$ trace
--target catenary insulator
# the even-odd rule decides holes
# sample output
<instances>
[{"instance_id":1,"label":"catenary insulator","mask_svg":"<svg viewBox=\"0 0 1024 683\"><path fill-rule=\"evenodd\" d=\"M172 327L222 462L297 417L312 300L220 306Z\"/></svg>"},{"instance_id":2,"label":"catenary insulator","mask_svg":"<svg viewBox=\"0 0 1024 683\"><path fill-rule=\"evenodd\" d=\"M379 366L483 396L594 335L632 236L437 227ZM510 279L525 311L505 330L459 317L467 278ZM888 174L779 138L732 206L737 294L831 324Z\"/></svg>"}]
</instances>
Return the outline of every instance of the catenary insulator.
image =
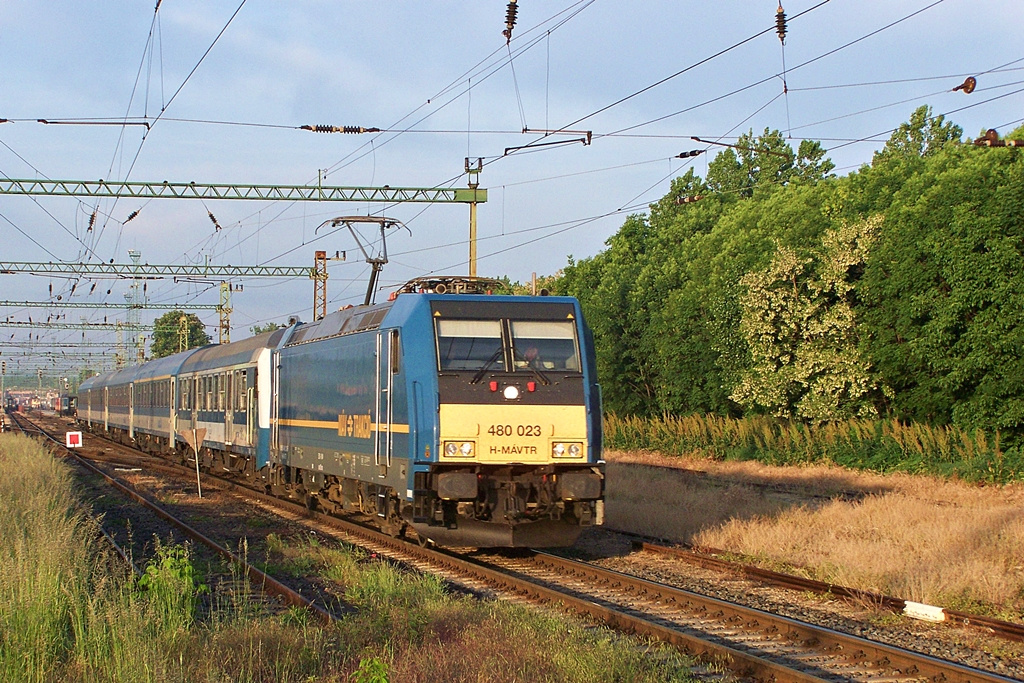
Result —
<instances>
[{"instance_id":1,"label":"catenary insulator","mask_svg":"<svg viewBox=\"0 0 1024 683\"><path fill-rule=\"evenodd\" d=\"M677 197L676 203L681 205L696 202L704 198L702 195L691 195L693 196L681 197Z\"/></svg>"},{"instance_id":2,"label":"catenary insulator","mask_svg":"<svg viewBox=\"0 0 1024 683\"><path fill-rule=\"evenodd\" d=\"M517 12L518 10L516 0L511 0L508 4L506 15L506 28L501 34L506 37L508 43L510 42L513 29L515 25L517 17Z\"/></svg>"},{"instance_id":3,"label":"catenary insulator","mask_svg":"<svg viewBox=\"0 0 1024 683\"><path fill-rule=\"evenodd\" d=\"M215 216L208 209L208 215L211 221L215 227L215 230L219 232L222 229L217 220Z\"/></svg>"},{"instance_id":4,"label":"catenary insulator","mask_svg":"<svg viewBox=\"0 0 1024 683\"><path fill-rule=\"evenodd\" d=\"M334 133L357 134L372 132L380 132L380 129L375 127L368 128L360 126L336 126L330 125L319 124L315 125L302 125L299 129L320 133Z\"/></svg>"},{"instance_id":5,"label":"catenary insulator","mask_svg":"<svg viewBox=\"0 0 1024 683\"><path fill-rule=\"evenodd\" d=\"M962 91L966 94L970 94L975 90L977 83L976 77L971 76L966 78L964 82L953 89L953 91Z\"/></svg>"},{"instance_id":6,"label":"catenary insulator","mask_svg":"<svg viewBox=\"0 0 1024 683\"><path fill-rule=\"evenodd\" d=\"M695 157L703 153L705 150L693 150L689 151L683 152L676 156L679 158L684 158Z\"/></svg>"},{"instance_id":7,"label":"catenary insulator","mask_svg":"<svg viewBox=\"0 0 1024 683\"><path fill-rule=\"evenodd\" d=\"M786 15L780 2L777 10L776 17L776 28L780 41L784 44L787 32Z\"/></svg>"},{"instance_id":8,"label":"catenary insulator","mask_svg":"<svg viewBox=\"0 0 1024 683\"><path fill-rule=\"evenodd\" d=\"M124 223L125 223L129 222L135 218L139 215L139 210L134 210L136 211L131 212L125 220Z\"/></svg>"},{"instance_id":9,"label":"catenary insulator","mask_svg":"<svg viewBox=\"0 0 1024 683\"><path fill-rule=\"evenodd\" d=\"M974 141L974 144L978 146L995 146L1000 142L998 132L994 129L988 129L985 134Z\"/></svg>"},{"instance_id":10,"label":"catenary insulator","mask_svg":"<svg viewBox=\"0 0 1024 683\"><path fill-rule=\"evenodd\" d=\"M87 232L92 232L97 216L97 210L94 210L90 216L87 229Z\"/></svg>"}]
</instances>

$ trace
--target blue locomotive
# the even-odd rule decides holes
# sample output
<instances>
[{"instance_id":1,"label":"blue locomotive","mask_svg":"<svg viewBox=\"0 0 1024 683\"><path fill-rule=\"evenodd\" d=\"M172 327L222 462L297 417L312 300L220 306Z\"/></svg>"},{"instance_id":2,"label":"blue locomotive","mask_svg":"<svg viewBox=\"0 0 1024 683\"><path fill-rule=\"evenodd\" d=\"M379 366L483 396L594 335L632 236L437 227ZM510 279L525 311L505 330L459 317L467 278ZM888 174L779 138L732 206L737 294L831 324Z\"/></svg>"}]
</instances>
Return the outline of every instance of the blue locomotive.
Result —
<instances>
[{"instance_id":1,"label":"blue locomotive","mask_svg":"<svg viewBox=\"0 0 1024 683\"><path fill-rule=\"evenodd\" d=\"M595 372L592 339L575 298L491 295L482 281L465 277L412 280L384 303L341 309L313 323L300 323L234 343L203 347L86 380L79 389L79 418L90 429L153 452L191 459L186 436L201 436L200 464L214 471L229 472L271 492L332 513L357 512L373 516L380 527L397 536L412 529L420 539L450 546L552 547L571 545L584 526L602 523L604 483L600 391Z\"/></svg>"}]
</instances>

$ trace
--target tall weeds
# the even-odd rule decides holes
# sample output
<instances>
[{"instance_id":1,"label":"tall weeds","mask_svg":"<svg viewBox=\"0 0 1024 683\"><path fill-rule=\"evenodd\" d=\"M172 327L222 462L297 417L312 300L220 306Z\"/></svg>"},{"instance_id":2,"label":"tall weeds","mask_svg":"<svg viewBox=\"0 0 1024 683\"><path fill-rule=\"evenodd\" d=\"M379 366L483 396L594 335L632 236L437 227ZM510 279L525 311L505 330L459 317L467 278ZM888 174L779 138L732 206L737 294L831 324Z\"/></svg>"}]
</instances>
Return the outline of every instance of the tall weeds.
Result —
<instances>
[{"instance_id":1,"label":"tall weeds","mask_svg":"<svg viewBox=\"0 0 1024 683\"><path fill-rule=\"evenodd\" d=\"M99 540L97 524L75 498L69 469L33 441L22 436L4 435L0 440L0 576L0 681L96 680L119 681L151 680L165 668L165 649L187 634L195 595L179 579L182 572L188 573L191 565L187 550L167 548L147 570L148 590L141 590L126 567L113 561Z\"/></svg>"},{"instance_id":2,"label":"tall weeds","mask_svg":"<svg viewBox=\"0 0 1024 683\"><path fill-rule=\"evenodd\" d=\"M605 446L620 450L648 450L670 455L699 455L717 460L756 460L773 465L828 463L881 472L901 471L997 483L1024 479L1024 454L1019 446L1003 452L999 433L989 434L980 429L966 430L957 427L902 423L897 420L852 420L816 425L779 420L767 417L726 418L714 415L664 416L655 418L625 417L607 414L604 423Z\"/></svg>"},{"instance_id":3,"label":"tall weeds","mask_svg":"<svg viewBox=\"0 0 1024 683\"><path fill-rule=\"evenodd\" d=\"M407 572L358 551L332 549L312 542L293 549L275 536L267 552L291 565L317 569L356 610L329 628L314 624L303 611L269 615L246 605L246 588L226 599L221 584L204 611L197 597L205 590L187 547L158 545L140 580L108 559L93 522L75 499L69 469L35 443L24 437L0 436L0 682L215 681L272 682L417 680L423 683L488 680L689 681L689 661L674 649L615 639L607 633L500 602L483 602L451 594L440 579Z\"/></svg>"}]
</instances>

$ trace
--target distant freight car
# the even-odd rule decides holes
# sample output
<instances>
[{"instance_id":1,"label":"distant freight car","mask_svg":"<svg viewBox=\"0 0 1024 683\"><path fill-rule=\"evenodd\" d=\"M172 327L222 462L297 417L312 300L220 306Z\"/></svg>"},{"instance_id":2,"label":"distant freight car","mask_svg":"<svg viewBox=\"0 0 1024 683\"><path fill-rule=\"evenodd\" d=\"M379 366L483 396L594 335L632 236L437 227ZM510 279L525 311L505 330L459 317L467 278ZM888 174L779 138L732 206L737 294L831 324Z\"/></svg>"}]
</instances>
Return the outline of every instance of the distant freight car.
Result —
<instances>
[{"instance_id":1,"label":"distant freight car","mask_svg":"<svg viewBox=\"0 0 1024 683\"><path fill-rule=\"evenodd\" d=\"M184 436L204 429L200 464L217 472L230 472L272 492L330 512L360 512L373 517L382 528L397 535L413 529L420 539L460 546L570 546L584 526L603 522L604 463L601 457L601 407L591 337L575 298L490 295L476 279L435 279L410 282L386 303L342 309L314 323L301 323L235 343L208 346L89 379L79 388L79 419L90 428L154 452L190 458Z\"/></svg>"}]
</instances>

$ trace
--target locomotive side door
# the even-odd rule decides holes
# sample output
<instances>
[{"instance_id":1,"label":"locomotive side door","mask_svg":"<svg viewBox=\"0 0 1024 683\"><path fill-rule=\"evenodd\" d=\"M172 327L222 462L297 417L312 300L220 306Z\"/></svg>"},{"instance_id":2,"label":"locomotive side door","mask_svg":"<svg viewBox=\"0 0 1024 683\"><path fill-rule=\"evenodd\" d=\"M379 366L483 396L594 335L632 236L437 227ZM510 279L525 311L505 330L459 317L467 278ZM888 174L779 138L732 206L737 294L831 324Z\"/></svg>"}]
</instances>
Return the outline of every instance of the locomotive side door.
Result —
<instances>
[{"instance_id":1,"label":"locomotive side door","mask_svg":"<svg viewBox=\"0 0 1024 683\"><path fill-rule=\"evenodd\" d=\"M378 471L378 477L383 478L387 476L388 469L391 465L393 441L392 431L393 405L393 379L396 371L398 358L398 329L391 329L386 331L378 331L376 341L375 394L374 425L374 456Z\"/></svg>"}]
</instances>

